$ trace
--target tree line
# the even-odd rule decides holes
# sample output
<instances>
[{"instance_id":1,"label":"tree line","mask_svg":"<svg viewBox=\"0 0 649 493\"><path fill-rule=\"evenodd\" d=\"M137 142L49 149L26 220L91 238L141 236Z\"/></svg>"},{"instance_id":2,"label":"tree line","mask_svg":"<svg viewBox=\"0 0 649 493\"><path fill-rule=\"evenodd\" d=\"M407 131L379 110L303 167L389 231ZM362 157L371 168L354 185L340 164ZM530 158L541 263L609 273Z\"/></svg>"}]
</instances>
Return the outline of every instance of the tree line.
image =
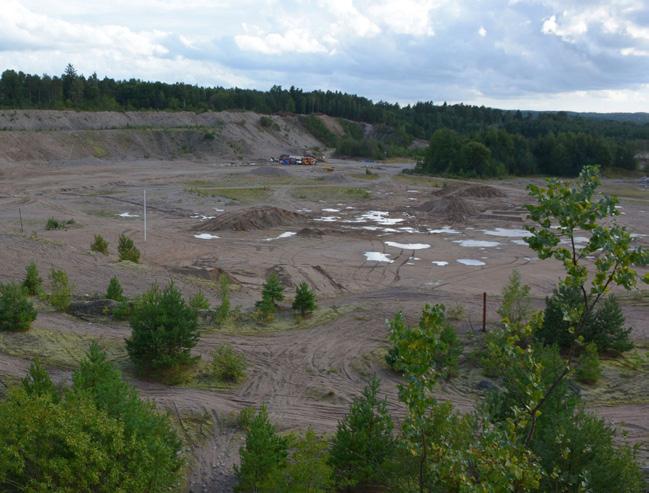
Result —
<instances>
[{"instance_id":1,"label":"tree line","mask_svg":"<svg viewBox=\"0 0 649 493\"><path fill-rule=\"evenodd\" d=\"M403 106L336 91L304 91L292 86L287 89L277 85L266 91L146 81L136 79L118 80L93 74L87 77L79 73L70 64L60 76L26 74L12 70L5 70L0 77L0 108L67 109L98 111L154 110L161 111L206 111L245 110L268 114L283 112L310 115L321 113L347 120L370 123L373 127L372 135L357 135L339 143L339 154L377 159L398 153L405 154L414 139L430 139L438 130L447 129L484 146L492 153L485 166L484 148L472 144L462 151L455 149L458 159L454 165L462 174L491 175L505 172L511 174L527 174L533 172L575 176L585 164L631 168L635 166L633 153L649 141L649 123L591 118L563 112L514 111L460 104L435 104L430 101ZM432 157L419 170L429 172L455 172L455 169L441 169Z\"/></svg>"}]
</instances>

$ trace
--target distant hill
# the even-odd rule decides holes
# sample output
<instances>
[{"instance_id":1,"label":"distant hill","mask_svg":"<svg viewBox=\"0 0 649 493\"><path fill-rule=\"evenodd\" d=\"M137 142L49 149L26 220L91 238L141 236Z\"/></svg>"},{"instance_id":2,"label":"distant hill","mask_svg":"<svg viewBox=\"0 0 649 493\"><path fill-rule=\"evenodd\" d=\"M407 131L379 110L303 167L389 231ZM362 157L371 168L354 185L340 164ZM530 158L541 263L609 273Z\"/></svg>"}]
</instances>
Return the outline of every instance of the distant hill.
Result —
<instances>
[{"instance_id":1,"label":"distant hill","mask_svg":"<svg viewBox=\"0 0 649 493\"><path fill-rule=\"evenodd\" d=\"M607 113L585 112L576 113L572 112L569 114L589 118L603 120L607 120L621 122L630 122L640 124L645 124L649 123L649 112L621 113Z\"/></svg>"}]
</instances>

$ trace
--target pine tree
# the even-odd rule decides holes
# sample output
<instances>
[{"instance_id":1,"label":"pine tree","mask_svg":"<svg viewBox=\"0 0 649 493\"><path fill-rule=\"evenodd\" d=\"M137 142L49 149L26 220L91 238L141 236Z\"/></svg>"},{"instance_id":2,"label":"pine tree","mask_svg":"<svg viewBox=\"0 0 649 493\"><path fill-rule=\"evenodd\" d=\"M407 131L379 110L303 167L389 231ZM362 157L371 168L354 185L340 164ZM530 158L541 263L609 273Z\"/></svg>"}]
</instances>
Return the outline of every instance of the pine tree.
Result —
<instances>
[{"instance_id":1,"label":"pine tree","mask_svg":"<svg viewBox=\"0 0 649 493\"><path fill-rule=\"evenodd\" d=\"M42 288L42 280L39 274L36 264L32 261L26 268L26 276L23 282L23 286L24 288L30 296L35 296L39 294Z\"/></svg>"},{"instance_id":2,"label":"pine tree","mask_svg":"<svg viewBox=\"0 0 649 493\"><path fill-rule=\"evenodd\" d=\"M123 293L123 290L119 281L117 277L113 276L110 280L108 287L107 286L106 298L112 300L120 302L124 301L126 298Z\"/></svg>"},{"instance_id":3,"label":"pine tree","mask_svg":"<svg viewBox=\"0 0 649 493\"><path fill-rule=\"evenodd\" d=\"M294 301L292 305L293 310L299 311L303 318L308 313L312 313L316 308L316 300L315 295L306 282L302 282L296 289L296 293Z\"/></svg>"}]
</instances>

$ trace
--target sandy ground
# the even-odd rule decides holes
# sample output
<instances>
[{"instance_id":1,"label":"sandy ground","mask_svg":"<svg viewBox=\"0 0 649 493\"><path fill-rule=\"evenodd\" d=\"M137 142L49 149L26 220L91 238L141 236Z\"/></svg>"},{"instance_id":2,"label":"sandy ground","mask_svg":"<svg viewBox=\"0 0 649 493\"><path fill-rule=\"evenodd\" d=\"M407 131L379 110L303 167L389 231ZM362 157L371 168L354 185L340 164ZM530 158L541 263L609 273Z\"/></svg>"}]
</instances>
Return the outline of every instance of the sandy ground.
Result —
<instances>
[{"instance_id":1,"label":"sandy ground","mask_svg":"<svg viewBox=\"0 0 649 493\"><path fill-rule=\"evenodd\" d=\"M214 348L226 341L245 354L249 366L246 381L234 389L222 390L186 385L172 387L135 379L124 356L123 339L129 335L128 324L108 321L85 321L42 307L31 334L4 335L0 342L0 381L22 376L32 357L41 352L56 378L65 382L88 341L98 337L142 394L170 411L182 422L190 416L208 416L210 425L201 428L199 439L190 441L190 491L229 491L242 438L232 416L243 407L267 404L273 419L282 430L312 428L330 433L373 373L383 380L382 388L397 419L402 413L396 394L397 377L387 371L380 357L386 346L386 319L402 309L413 322L425 302L465 306L465 314L457 325L471 342L478 345L482 294L487 291L489 324L497 323L498 295L515 267L530 286L539 308L563 271L552 261L539 261L521 240L525 180L488 183L502 192L501 197L465 197L474 213L462 223L451 223L444 216L420 212L418 206L439 196L442 180L400 177L407 163L386 164L333 161L324 166L282 168L286 173L268 171L268 166L215 160L144 160L113 161L84 159L53 163L7 161L0 166L0 281L23 279L25 265L34 259L42 274L55 267L69 272L79 296L104 291L111 276L118 276L128 296L136 296L155 282L163 284L172 278L188 296L202 289L215 306L219 300L214 273L225 272L233 279L233 303L248 311L259 297L264 277L274 269L289 287L306 280L316 289L321 307L336 314L301 329L245 332L206 329L195 351L206 359ZM649 405L646 380L648 331L646 297L626 297L624 308L639 348L636 360L606 366L605 381L596 390L583 390L590 407L630 434L627 439L641 444L649 438ZM303 224L248 231L208 231L219 238L196 239L209 218L255 205L271 205L304 214ZM639 235L649 233L649 198L631 182L609 181L607 187L628 192L620 219ZM439 397L451 400L461 410L469 411L480 394L475 385L483 378L466 357L464 375L442 386ZM142 252L142 265L135 266L117 262L115 247L120 233L130 234ZM110 256L91 254L89 244L98 232L110 241ZM51 217L76 221L67 231L45 231L45 221ZM147 241L143 237L143 192L146 188L148 203ZM46 347L48 342L61 347L62 355ZM308 227L311 234L280 235L299 232ZM645 445L641 458L648 460Z\"/></svg>"}]
</instances>

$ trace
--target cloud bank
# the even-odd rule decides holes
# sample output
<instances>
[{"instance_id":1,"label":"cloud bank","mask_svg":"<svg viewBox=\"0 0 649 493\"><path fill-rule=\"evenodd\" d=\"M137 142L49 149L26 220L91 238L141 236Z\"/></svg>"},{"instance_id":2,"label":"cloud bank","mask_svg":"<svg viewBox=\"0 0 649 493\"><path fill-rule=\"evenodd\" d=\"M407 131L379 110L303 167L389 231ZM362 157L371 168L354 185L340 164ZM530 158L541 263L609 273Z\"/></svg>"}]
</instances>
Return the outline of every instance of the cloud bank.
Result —
<instances>
[{"instance_id":1,"label":"cloud bank","mask_svg":"<svg viewBox=\"0 0 649 493\"><path fill-rule=\"evenodd\" d=\"M58 74L69 61L82 73L116 77L266 89L274 84L347 91L375 99L407 103L419 100L463 102L508 108L581 110L586 111L649 111L649 2L638 0L453 0L262 0L118 0L95 2L76 0L4 0L0 15L0 69L11 68L28 72Z\"/></svg>"}]
</instances>

